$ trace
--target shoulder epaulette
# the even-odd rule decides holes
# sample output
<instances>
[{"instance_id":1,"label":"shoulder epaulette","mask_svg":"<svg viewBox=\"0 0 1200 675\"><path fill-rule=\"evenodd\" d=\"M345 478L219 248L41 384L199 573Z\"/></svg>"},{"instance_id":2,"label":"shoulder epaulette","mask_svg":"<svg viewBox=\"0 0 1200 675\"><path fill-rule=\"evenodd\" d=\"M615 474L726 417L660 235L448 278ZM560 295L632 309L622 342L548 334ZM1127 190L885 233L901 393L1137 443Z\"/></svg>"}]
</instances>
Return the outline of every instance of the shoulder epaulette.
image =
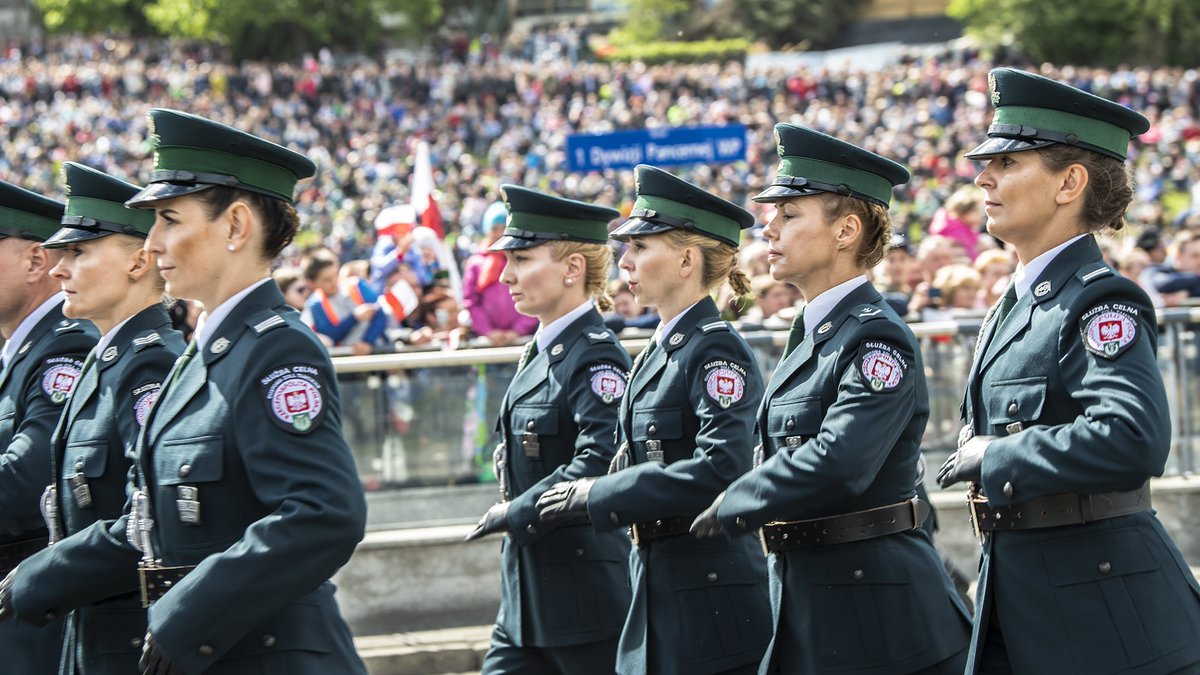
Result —
<instances>
[{"instance_id":1,"label":"shoulder epaulette","mask_svg":"<svg viewBox=\"0 0 1200 675\"><path fill-rule=\"evenodd\" d=\"M55 328L54 331L57 334L63 334L71 332L82 332L86 329L83 323L79 321L62 320Z\"/></svg>"},{"instance_id":2,"label":"shoulder epaulette","mask_svg":"<svg viewBox=\"0 0 1200 675\"><path fill-rule=\"evenodd\" d=\"M729 322L723 321L718 321L707 324L701 327L701 329L705 334L717 330L730 330Z\"/></svg>"},{"instance_id":3,"label":"shoulder epaulette","mask_svg":"<svg viewBox=\"0 0 1200 675\"><path fill-rule=\"evenodd\" d=\"M1115 274L1114 270L1108 265L1102 261L1097 261L1083 267L1077 272L1077 276L1084 285L1086 285L1098 279L1104 278Z\"/></svg>"},{"instance_id":4,"label":"shoulder epaulette","mask_svg":"<svg viewBox=\"0 0 1200 675\"><path fill-rule=\"evenodd\" d=\"M135 351L140 351L150 346L156 345L164 345L161 335L156 331L152 331L147 333L140 335L132 340L132 344Z\"/></svg>"},{"instance_id":5,"label":"shoulder epaulette","mask_svg":"<svg viewBox=\"0 0 1200 675\"><path fill-rule=\"evenodd\" d=\"M277 314L274 314L266 318L253 325L253 329L257 335L261 335L273 329L286 323L286 320L281 316Z\"/></svg>"},{"instance_id":6,"label":"shoulder epaulette","mask_svg":"<svg viewBox=\"0 0 1200 675\"><path fill-rule=\"evenodd\" d=\"M607 342L615 342L614 336L607 332L603 331L599 331L597 332L587 332L586 336L591 343L595 344Z\"/></svg>"}]
</instances>

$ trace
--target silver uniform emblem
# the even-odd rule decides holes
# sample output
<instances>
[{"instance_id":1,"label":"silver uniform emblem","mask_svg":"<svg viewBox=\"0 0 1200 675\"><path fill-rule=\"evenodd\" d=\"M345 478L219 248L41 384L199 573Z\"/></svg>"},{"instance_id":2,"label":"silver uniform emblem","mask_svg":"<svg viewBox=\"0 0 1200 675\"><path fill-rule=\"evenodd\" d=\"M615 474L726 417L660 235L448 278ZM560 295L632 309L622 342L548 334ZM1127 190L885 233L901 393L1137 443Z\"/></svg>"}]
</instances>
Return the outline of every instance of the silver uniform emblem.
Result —
<instances>
[{"instance_id":1,"label":"silver uniform emblem","mask_svg":"<svg viewBox=\"0 0 1200 675\"><path fill-rule=\"evenodd\" d=\"M561 344L555 344L551 350L551 356L557 356L564 351L564 346Z\"/></svg>"},{"instance_id":2,"label":"silver uniform emblem","mask_svg":"<svg viewBox=\"0 0 1200 675\"><path fill-rule=\"evenodd\" d=\"M115 346L110 346L102 353L101 359L106 362L110 361L117 357L118 351Z\"/></svg>"},{"instance_id":3,"label":"silver uniform emblem","mask_svg":"<svg viewBox=\"0 0 1200 675\"><path fill-rule=\"evenodd\" d=\"M18 353L23 354L28 352L31 347L32 343L31 342L27 342L23 344Z\"/></svg>"},{"instance_id":4,"label":"silver uniform emblem","mask_svg":"<svg viewBox=\"0 0 1200 675\"><path fill-rule=\"evenodd\" d=\"M646 440L646 451L647 461L662 462L664 459L664 453L661 448L661 441L657 440Z\"/></svg>"},{"instance_id":5,"label":"silver uniform emblem","mask_svg":"<svg viewBox=\"0 0 1200 675\"><path fill-rule=\"evenodd\" d=\"M827 322L823 323L817 330L818 334L823 334L829 331L832 327L832 322Z\"/></svg>"},{"instance_id":6,"label":"silver uniform emblem","mask_svg":"<svg viewBox=\"0 0 1200 675\"><path fill-rule=\"evenodd\" d=\"M1041 297L1045 295L1051 291L1052 287L1051 283L1048 281L1043 281L1034 289L1034 293L1036 297Z\"/></svg>"},{"instance_id":7,"label":"silver uniform emblem","mask_svg":"<svg viewBox=\"0 0 1200 675\"><path fill-rule=\"evenodd\" d=\"M211 347L210 351L215 354L219 354L226 350L230 345L231 341L224 337L221 337L216 340Z\"/></svg>"},{"instance_id":8,"label":"silver uniform emblem","mask_svg":"<svg viewBox=\"0 0 1200 675\"><path fill-rule=\"evenodd\" d=\"M199 525L201 522L200 503L198 499L198 488L194 486L180 485L177 488L177 507L178 517L181 522L186 523Z\"/></svg>"},{"instance_id":9,"label":"silver uniform emblem","mask_svg":"<svg viewBox=\"0 0 1200 675\"><path fill-rule=\"evenodd\" d=\"M674 333L669 339L669 345L677 345L685 339L681 333Z\"/></svg>"}]
</instances>

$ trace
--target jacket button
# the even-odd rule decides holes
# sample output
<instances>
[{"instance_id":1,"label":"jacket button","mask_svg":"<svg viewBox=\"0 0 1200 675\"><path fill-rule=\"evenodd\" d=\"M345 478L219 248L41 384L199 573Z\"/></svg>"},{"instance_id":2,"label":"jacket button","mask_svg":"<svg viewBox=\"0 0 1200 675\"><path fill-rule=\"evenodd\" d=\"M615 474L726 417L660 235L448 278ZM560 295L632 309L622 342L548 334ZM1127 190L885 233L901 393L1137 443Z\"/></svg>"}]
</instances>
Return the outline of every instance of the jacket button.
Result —
<instances>
[{"instance_id":1,"label":"jacket button","mask_svg":"<svg viewBox=\"0 0 1200 675\"><path fill-rule=\"evenodd\" d=\"M535 427L535 421L533 420L528 420L526 425L526 429L532 431Z\"/></svg>"},{"instance_id":2,"label":"jacket button","mask_svg":"<svg viewBox=\"0 0 1200 675\"><path fill-rule=\"evenodd\" d=\"M1106 561L1100 563L1097 568L1099 573L1104 574L1108 574L1111 570L1111 564Z\"/></svg>"},{"instance_id":3,"label":"jacket button","mask_svg":"<svg viewBox=\"0 0 1200 675\"><path fill-rule=\"evenodd\" d=\"M198 653L203 656L210 656L214 654L214 649L211 645L203 644L198 647Z\"/></svg>"},{"instance_id":4,"label":"jacket button","mask_svg":"<svg viewBox=\"0 0 1200 675\"><path fill-rule=\"evenodd\" d=\"M526 529L527 533L533 535L537 533L537 529L536 525L532 524L527 525Z\"/></svg>"},{"instance_id":5,"label":"jacket button","mask_svg":"<svg viewBox=\"0 0 1200 675\"><path fill-rule=\"evenodd\" d=\"M711 583L715 583L719 578L717 572L709 572L706 576L707 581Z\"/></svg>"},{"instance_id":6,"label":"jacket button","mask_svg":"<svg viewBox=\"0 0 1200 675\"><path fill-rule=\"evenodd\" d=\"M1002 491L1005 497L1011 499L1014 493L1014 489L1011 482L1006 482L1003 487Z\"/></svg>"},{"instance_id":7,"label":"jacket button","mask_svg":"<svg viewBox=\"0 0 1200 675\"><path fill-rule=\"evenodd\" d=\"M192 468L190 464L182 464L179 469L179 477L185 477L189 475Z\"/></svg>"},{"instance_id":8,"label":"jacket button","mask_svg":"<svg viewBox=\"0 0 1200 675\"><path fill-rule=\"evenodd\" d=\"M1009 415L1015 415L1018 411L1018 404L1014 401L1008 405L1007 411Z\"/></svg>"},{"instance_id":9,"label":"jacket button","mask_svg":"<svg viewBox=\"0 0 1200 675\"><path fill-rule=\"evenodd\" d=\"M793 430L795 426L794 419L788 418L785 424L785 429L789 431Z\"/></svg>"},{"instance_id":10,"label":"jacket button","mask_svg":"<svg viewBox=\"0 0 1200 675\"><path fill-rule=\"evenodd\" d=\"M81 473L83 470L84 466L82 461L77 461L74 465L74 469L77 473Z\"/></svg>"},{"instance_id":11,"label":"jacket button","mask_svg":"<svg viewBox=\"0 0 1200 675\"><path fill-rule=\"evenodd\" d=\"M864 579L865 575L862 569L856 569L852 574L852 578L856 581L860 581Z\"/></svg>"},{"instance_id":12,"label":"jacket button","mask_svg":"<svg viewBox=\"0 0 1200 675\"><path fill-rule=\"evenodd\" d=\"M272 647L276 644L276 640L275 636L268 634L263 635L261 641L263 646L268 648Z\"/></svg>"},{"instance_id":13,"label":"jacket button","mask_svg":"<svg viewBox=\"0 0 1200 675\"><path fill-rule=\"evenodd\" d=\"M581 548L577 548L575 551L575 555L578 557L583 557L585 551Z\"/></svg>"},{"instance_id":14,"label":"jacket button","mask_svg":"<svg viewBox=\"0 0 1200 675\"><path fill-rule=\"evenodd\" d=\"M657 431L656 427L654 424L650 424L647 429L647 433L650 435L655 435Z\"/></svg>"},{"instance_id":15,"label":"jacket button","mask_svg":"<svg viewBox=\"0 0 1200 675\"><path fill-rule=\"evenodd\" d=\"M135 637L129 640L130 647L134 649L139 649L143 647L144 642L143 638L139 637Z\"/></svg>"},{"instance_id":16,"label":"jacket button","mask_svg":"<svg viewBox=\"0 0 1200 675\"><path fill-rule=\"evenodd\" d=\"M620 525L620 520L618 515L614 512L610 512L609 517L610 521L615 525Z\"/></svg>"}]
</instances>

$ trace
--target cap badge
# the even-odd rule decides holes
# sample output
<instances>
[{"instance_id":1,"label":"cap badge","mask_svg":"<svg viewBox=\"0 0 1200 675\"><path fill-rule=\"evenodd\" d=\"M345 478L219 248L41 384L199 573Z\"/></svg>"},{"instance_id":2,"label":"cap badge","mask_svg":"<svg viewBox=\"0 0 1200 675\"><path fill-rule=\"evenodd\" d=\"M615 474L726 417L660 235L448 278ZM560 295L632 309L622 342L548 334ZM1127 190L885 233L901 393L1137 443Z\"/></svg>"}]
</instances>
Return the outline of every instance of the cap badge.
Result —
<instances>
[{"instance_id":1,"label":"cap badge","mask_svg":"<svg viewBox=\"0 0 1200 675\"><path fill-rule=\"evenodd\" d=\"M989 73L988 78L988 83L991 101L994 106L998 106L1000 102L1000 93L997 87L996 79L994 73Z\"/></svg>"}]
</instances>

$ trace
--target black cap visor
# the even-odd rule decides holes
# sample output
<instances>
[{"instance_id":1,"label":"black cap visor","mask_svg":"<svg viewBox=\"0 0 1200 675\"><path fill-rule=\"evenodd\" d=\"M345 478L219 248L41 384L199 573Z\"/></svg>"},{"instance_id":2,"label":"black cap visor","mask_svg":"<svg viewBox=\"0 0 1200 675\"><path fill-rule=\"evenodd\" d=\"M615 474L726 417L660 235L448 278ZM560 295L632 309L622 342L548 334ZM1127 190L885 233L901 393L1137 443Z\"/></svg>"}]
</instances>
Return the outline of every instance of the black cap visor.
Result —
<instances>
[{"instance_id":1,"label":"black cap visor","mask_svg":"<svg viewBox=\"0 0 1200 675\"><path fill-rule=\"evenodd\" d=\"M771 203L795 197L809 196L819 194L827 191L806 187L801 187L777 184L769 186L751 199L758 203Z\"/></svg>"},{"instance_id":2,"label":"black cap visor","mask_svg":"<svg viewBox=\"0 0 1200 675\"><path fill-rule=\"evenodd\" d=\"M44 249L60 249L72 244L101 238L115 233L111 231L98 229L83 229L71 227L64 227L40 245Z\"/></svg>"},{"instance_id":3,"label":"black cap visor","mask_svg":"<svg viewBox=\"0 0 1200 675\"><path fill-rule=\"evenodd\" d=\"M662 233L675 228L665 223L653 221L635 217L628 220L623 223L610 233L611 238L621 241L628 241L631 237L638 236L644 236Z\"/></svg>"},{"instance_id":4,"label":"black cap visor","mask_svg":"<svg viewBox=\"0 0 1200 675\"><path fill-rule=\"evenodd\" d=\"M494 251L501 251L527 249L546 242L549 240L508 235L503 235L487 250Z\"/></svg>"},{"instance_id":5,"label":"black cap visor","mask_svg":"<svg viewBox=\"0 0 1200 675\"><path fill-rule=\"evenodd\" d=\"M199 192L214 187L214 184L206 183L190 183L156 182L146 186L139 192L125 202L126 206L133 208L152 208L155 203Z\"/></svg>"},{"instance_id":6,"label":"black cap visor","mask_svg":"<svg viewBox=\"0 0 1200 675\"><path fill-rule=\"evenodd\" d=\"M1043 139L1035 140L998 136L994 136L989 138L972 150L963 156L969 159L976 160L987 159L994 156L1042 148L1055 143L1056 141Z\"/></svg>"}]
</instances>

